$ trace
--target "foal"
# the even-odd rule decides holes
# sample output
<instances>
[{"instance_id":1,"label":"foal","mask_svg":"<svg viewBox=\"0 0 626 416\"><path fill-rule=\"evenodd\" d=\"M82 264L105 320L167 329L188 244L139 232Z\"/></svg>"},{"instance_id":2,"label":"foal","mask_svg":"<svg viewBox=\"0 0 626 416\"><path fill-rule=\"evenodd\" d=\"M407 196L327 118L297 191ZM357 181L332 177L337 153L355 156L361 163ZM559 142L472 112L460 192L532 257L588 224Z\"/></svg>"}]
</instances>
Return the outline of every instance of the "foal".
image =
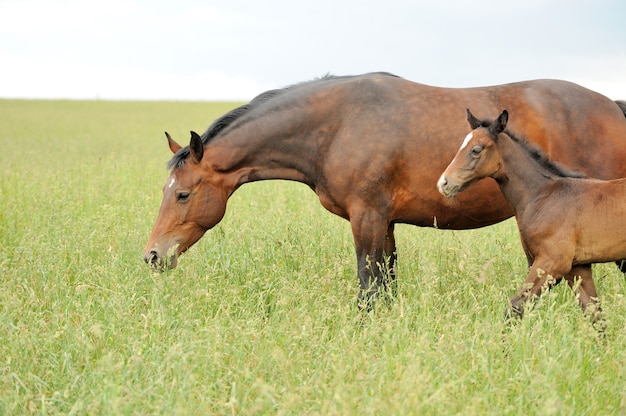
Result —
<instances>
[{"instance_id":1,"label":"foal","mask_svg":"<svg viewBox=\"0 0 626 416\"><path fill-rule=\"evenodd\" d=\"M584 178L579 174L568 172L550 161L537 149L505 132L509 114L506 110L491 124L480 122L467 110L469 124L474 130L468 134L454 158L437 182L438 191L446 197L452 198L475 182L486 177L494 178L508 202L513 207L523 246L529 262L530 268L526 281L511 299L511 311L514 316L521 317L525 303L541 295L541 291L552 286L564 278L576 292L581 306L590 316L594 325L601 319L601 311L591 269L591 263L608 262L626 258L626 179L606 181ZM571 270L577 265L576 277Z\"/></svg>"}]
</instances>

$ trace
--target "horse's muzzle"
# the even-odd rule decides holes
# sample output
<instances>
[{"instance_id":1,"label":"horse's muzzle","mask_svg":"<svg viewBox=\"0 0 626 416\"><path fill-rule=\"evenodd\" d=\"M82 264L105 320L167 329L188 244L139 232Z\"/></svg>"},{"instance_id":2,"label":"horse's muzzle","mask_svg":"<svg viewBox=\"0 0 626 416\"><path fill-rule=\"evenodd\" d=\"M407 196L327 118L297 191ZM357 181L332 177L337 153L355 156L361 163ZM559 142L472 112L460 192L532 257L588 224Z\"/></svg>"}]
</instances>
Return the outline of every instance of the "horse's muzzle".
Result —
<instances>
[{"instance_id":1,"label":"horse's muzzle","mask_svg":"<svg viewBox=\"0 0 626 416\"><path fill-rule=\"evenodd\" d=\"M177 259L176 255L168 256L162 256L157 250L153 249L146 252L143 258L145 262L149 265L154 272L163 272L169 269L172 269L176 267Z\"/></svg>"},{"instance_id":2,"label":"horse's muzzle","mask_svg":"<svg viewBox=\"0 0 626 416\"><path fill-rule=\"evenodd\" d=\"M159 258L158 254L155 250L151 250L150 252L145 255L144 256L144 261L154 269L158 268Z\"/></svg>"}]
</instances>

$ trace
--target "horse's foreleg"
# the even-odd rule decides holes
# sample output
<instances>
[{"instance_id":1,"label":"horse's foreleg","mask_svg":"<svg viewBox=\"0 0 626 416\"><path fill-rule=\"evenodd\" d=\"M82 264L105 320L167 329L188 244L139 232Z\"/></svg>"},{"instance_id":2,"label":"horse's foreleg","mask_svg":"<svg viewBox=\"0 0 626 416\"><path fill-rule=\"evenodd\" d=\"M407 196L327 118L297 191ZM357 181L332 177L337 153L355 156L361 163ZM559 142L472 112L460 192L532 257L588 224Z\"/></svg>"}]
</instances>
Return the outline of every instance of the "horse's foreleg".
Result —
<instances>
[{"instance_id":1,"label":"horse's foreleg","mask_svg":"<svg viewBox=\"0 0 626 416\"><path fill-rule=\"evenodd\" d=\"M388 231L393 229L386 220L376 213L368 212L358 216L352 215L350 220L354 238L357 258L358 274L360 284L359 299L359 309L370 309L379 297L379 290L386 287L388 264L385 260L385 248L396 245L392 232L390 237ZM389 262L395 262L395 254L389 256Z\"/></svg>"},{"instance_id":2,"label":"horse's foreleg","mask_svg":"<svg viewBox=\"0 0 626 416\"><path fill-rule=\"evenodd\" d=\"M598 331L603 332L605 328L605 324L602 318L602 313L595 284L593 280L591 265L584 265L576 268L566 275L566 279L569 285L574 289L581 307L585 313L589 315L592 324Z\"/></svg>"},{"instance_id":3,"label":"horse's foreleg","mask_svg":"<svg viewBox=\"0 0 626 416\"><path fill-rule=\"evenodd\" d=\"M386 290L389 290L394 297L397 295L397 287L395 267L397 263L397 258L396 245L394 233L394 225L392 222L388 227L384 243L384 252L383 254L386 260L386 271L383 282Z\"/></svg>"}]
</instances>

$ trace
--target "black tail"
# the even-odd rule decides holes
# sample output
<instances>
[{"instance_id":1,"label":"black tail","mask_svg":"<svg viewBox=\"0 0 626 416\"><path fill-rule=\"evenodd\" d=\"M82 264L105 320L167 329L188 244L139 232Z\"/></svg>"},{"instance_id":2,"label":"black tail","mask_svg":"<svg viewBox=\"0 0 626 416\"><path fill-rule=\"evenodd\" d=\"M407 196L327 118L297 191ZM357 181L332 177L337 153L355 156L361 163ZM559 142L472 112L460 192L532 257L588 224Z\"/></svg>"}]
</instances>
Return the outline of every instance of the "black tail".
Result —
<instances>
[{"instance_id":1,"label":"black tail","mask_svg":"<svg viewBox=\"0 0 626 416\"><path fill-rule=\"evenodd\" d=\"M618 100L614 102L620 107L620 108L624 114L625 118L626 116L626 101Z\"/></svg>"},{"instance_id":2,"label":"black tail","mask_svg":"<svg viewBox=\"0 0 626 416\"><path fill-rule=\"evenodd\" d=\"M626 259L624 260L616 261L616 263L621 272L624 273L624 274L626 278ZM615 101L615 102L620 108L624 114L625 118L626 116L626 101L620 100Z\"/></svg>"}]
</instances>

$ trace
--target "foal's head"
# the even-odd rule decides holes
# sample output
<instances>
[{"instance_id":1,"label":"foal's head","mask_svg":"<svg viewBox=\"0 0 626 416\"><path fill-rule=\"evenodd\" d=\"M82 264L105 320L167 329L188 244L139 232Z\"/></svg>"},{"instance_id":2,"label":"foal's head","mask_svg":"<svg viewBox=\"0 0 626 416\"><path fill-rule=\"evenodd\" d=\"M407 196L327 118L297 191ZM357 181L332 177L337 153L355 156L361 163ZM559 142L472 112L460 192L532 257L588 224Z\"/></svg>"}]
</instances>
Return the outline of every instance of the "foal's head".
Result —
<instances>
[{"instance_id":1,"label":"foal's head","mask_svg":"<svg viewBox=\"0 0 626 416\"><path fill-rule=\"evenodd\" d=\"M490 124L484 123L474 117L468 108L467 112L468 122L473 130L467 135L452 161L443 173L437 183L438 191L446 197L452 198L475 182L483 178L495 175L501 167L501 162L495 149L499 134L505 130L508 120L508 113L505 109L494 122Z\"/></svg>"}]
</instances>

